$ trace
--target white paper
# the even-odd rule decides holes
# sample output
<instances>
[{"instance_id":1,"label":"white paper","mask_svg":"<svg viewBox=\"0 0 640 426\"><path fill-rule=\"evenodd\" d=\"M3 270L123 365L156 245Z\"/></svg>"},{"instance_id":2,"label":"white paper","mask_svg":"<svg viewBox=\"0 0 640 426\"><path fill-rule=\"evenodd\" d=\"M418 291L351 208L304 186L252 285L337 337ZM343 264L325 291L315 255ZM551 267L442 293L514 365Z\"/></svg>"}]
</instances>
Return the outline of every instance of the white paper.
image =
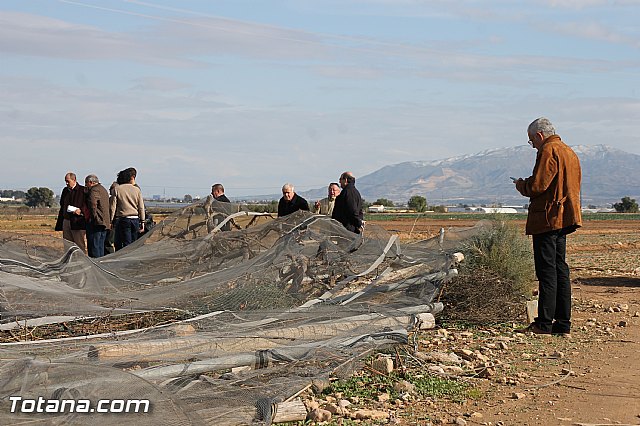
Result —
<instances>
[{"instance_id":1,"label":"white paper","mask_svg":"<svg viewBox=\"0 0 640 426\"><path fill-rule=\"evenodd\" d=\"M73 213L79 208L71 205L70 204L67 208L67 212L69 213Z\"/></svg>"}]
</instances>

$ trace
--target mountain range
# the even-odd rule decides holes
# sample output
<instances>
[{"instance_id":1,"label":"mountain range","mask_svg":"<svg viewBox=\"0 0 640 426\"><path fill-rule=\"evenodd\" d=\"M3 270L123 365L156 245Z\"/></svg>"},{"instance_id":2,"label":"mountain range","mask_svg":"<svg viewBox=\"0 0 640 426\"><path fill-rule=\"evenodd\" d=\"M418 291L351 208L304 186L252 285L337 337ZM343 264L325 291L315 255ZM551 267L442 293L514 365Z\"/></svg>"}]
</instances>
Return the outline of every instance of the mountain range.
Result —
<instances>
[{"instance_id":1,"label":"mountain range","mask_svg":"<svg viewBox=\"0 0 640 426\"><path fill-rule=\"evenodd\" d=\"M527 198L521 196L515 189L510 177L530 177L536 158L536 150L527 145L486 150L479 153L432 161L414 161L385 166L367 175L357 178L356 185L365 200L372 202L382 197L398 203L405 203L414 195L425 196L429 205L448 204L485 204L522 205L528 202ZM640 183L633 178L640 169L640 156L604 145L578 145L572 147L580 159L582 170L582 203L584 207L588 205L603 205L618 202L626 195L640 200ZM299 193L310 201L326 197L326 187Z\"/></svg>"}]
</instances>

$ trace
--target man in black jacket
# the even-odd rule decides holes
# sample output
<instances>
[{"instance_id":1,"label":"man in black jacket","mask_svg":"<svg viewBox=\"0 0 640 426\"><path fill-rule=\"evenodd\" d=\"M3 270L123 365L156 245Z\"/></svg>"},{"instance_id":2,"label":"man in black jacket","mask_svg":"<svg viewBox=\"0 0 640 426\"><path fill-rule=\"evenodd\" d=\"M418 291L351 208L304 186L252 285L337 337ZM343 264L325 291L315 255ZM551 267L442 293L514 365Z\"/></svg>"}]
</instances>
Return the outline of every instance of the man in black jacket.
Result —
<instances>
[{"instance_id":1,"label":"man in black jacket","mask_svg":"<svg viewBox=\"0 0 640 426\"><path fill-rule=\"evenodd\" d=\"M332 218L342 223L345 228L352 232L359 234L362 232L364 224L363 220L364 216L362 206L363 202L360 194L355 185L355 178L351 172L344 172L340 177L339 182L342 190L336 199L334 209L332 214Z\"/></svg>"},{"instance_id":2,"label":"man in black jacket","mask_svg":"<svg viewBox=\"0 0 640 426\"><path fill-rule=\"evenodd\" d=\"M282 188L283 197L279 200L278 209L278 217L286 216L299 210L303 210L310 211L309 206L306 200L295 193L294 187L291 183L286 183Z\"/></svg>"},{"instance_id":3,"label":"man in black jacket","mask_svg":"<svg viewBox=\"0 0 640 426\"><path fill-rule=\"evenodd\" d=\"M224 188L222 184L218 183L217 183L212 186L212 191L211 193L213 197L216 201L230 203L230 201L226 196L224 192Z\"/></svg>"},{"instance_id":4,"label":"man in black jacket","mask_svg":"<svg viewBox=\"0 0 640 426\"><path fill-rule=\"evenodd\" d=\"M86 219L88 218L89 212L86 204L84 187L77 183L77 179L75 173L69 172L65 176L65 181L66 185L61 192L60 201L60 208L56 225L54 230L63 232L63 238L76 244L86 255L87 251L85 238L86 232Z\"/></svg>"}]
</instances>

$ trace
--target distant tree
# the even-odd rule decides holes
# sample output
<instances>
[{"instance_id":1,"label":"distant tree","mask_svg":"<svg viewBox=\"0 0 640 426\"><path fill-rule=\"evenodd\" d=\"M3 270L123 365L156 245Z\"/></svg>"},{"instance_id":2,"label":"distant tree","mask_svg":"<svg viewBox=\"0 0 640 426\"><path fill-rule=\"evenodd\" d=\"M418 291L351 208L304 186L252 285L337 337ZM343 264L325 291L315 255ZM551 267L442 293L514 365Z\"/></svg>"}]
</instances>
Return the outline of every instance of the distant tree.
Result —
<instances>
[{"instance_id":1,"label":"distant tree","mask_svg":"<svg viewBox=\"0 0 640 426\"><path fill-rule=\"evenodd\" d=\"M414 195L409 199L408 203L408 207L418 212L423 212L425 211L427 206L427 202L426 198L418 195Z\"/></svg>"},{"instance_id":2,"label":"distant tree","mask_svg":"<svg viewBox=\"0 0 640 426\"><path fill-rule=\"evenodd\" d=\"M381 205L387 207L394 207L394 203L391 201L385 198L379 198L372 204L377 205Z\"/></svg>"},{"instance_id":3,"label":"distant tree","mask_svg":"<svg viewBox=\"0 0 640 426\"><path fill-rule=\"evenodd\" d=\"M631 199L631 198L627 196L622 198L620 203L613 204L613 208L618 212L623 213L636 213L640 210L638 204L635 199Z\"/></svg>"},{"instance_id":4,"label":"distant tree","mask_svg":"<svg viewBox=\"0 0 640 426\"><path fill-rule=\"evenodd\" d=\"M185 196L184 194L183 201L186 203L191 203L193 202L193 198L190 194L186 194Z\"/></svg>"},{"instance_id":5,"label":"distant tree","mask_svg":"<svg viewBox=\"0 0 640 426\"><path fill-rule=\"evenodd\" d=\"M434 212L441 213L446 213L447 210L445 206L441 205L438 205L433 207Z\"/></svg>"},{"instance_id":6,"label":"distant tree","mask_svg":"<svg viewBox=\"0 0 640 426\"><path fill-rule=\"evenodd\" d=\"M31 207L51 207L54 203L54 194L52 190L48 188L44 187L32 187L27 191L26 196L26 204Z\"/></svg>"},{"instance_id":7,"label":"distant tree","mask_svg":"<svg viewBox=\"0 0 640 426\"><path fill-rule=\"evenodd\" d=\"M273 200L266 204L249 204L248 207L249 211L261 213L277 213L278 202L277 200Z\"/></svg>"}]
</instances>

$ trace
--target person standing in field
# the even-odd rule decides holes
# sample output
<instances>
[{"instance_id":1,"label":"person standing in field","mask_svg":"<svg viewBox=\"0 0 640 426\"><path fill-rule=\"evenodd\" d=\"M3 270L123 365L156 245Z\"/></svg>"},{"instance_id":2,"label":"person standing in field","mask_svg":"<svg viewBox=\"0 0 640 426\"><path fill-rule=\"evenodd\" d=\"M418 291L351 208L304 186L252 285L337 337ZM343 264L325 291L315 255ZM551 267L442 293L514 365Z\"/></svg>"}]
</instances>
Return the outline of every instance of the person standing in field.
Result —
<instances>
[{"instance_id":1,"label":"person standing in field","mask_svg":"<svg viewBox=\"0 0 640 426\"><path fill-rule=\"evenodd\" d=\"M356 177L350 172L343 172L339 179L342 190L336 198L332 218L342 223L345 228L350 231L358 234L362 233L364 226L364 214L362 206L363 204L361 195L355 186Z\"/></svg>"},{"instance_id":2,"label":"person standing in field","mask_svg":"<svg viewBox=\"0 0 640 426\"><path fill-rule=\"evenodd\" d=\"M144 232L145 212L144 203L140 189L135 183L135 176L130 169L125 169L118 173L117 181L118 183L114 188L114 194L110 201L111 222L116 221L115 226L115 247L116 251L121 249L138 239L138 234Z\"/></svg>"},{"instance_id":3,"label":"person standing in field","mask_svg":"<svg viewBox=\"0 0 640 426\"><path fill-rule=\"evenodd\" d=\"M107 191L100 183L98 178L95 174L91 174L85 177L85 187L88 189L87 194L87 203L89 211L89 219L87 223L86 233L90 256L96 258L104 256L105 252L105 242L107 230L111 228L109 195Z\"/></svg>"},{"instance_id":4,"label":"person standing in field","mask_svg":"<svg viewBox=\"0 0 640 426\"><path fill-rule=\"evenodd\" d=\"M532 235L535 269L539 284L538 315L530 325L517 331L539 334L555 334L570 338L571 320L571 294L570 271L565 259L566 253L566 236L582 226L580 198L581 182L581 168L579 160L574 151L563 142L550 121L544 117L534 120L528 127L527 132L530 145L538 151L532 174L529 178L515 180L515 188L524 196L530 197L526 227L526 235Z\"/></svg>"},{"instance_id":5,"label":"person standing in field","mask_svg":"<svg viewBox=\"0 0 640 426\"><path fill-rule=\"evenodd\" d=\"M86 220L88 217L88 210L85 198L85 188L81 185L77 183L76 175L72 172L68 172L65 176L65 181L66 185L61 192L60 201L60 208L55 228L56 231L62 231L64 239L75 243L86 255L87 249L85 240L86 232Z\"/></svg>"},{"instance_id":6,"label":"person standing in field","mask_svg":"<svg viewBox=\"0 0 640 426\"><path fill-rule=\"evenodd\" d=\"M309 206L307 201L302 197L295 193L294 185L287 183L282 187L282 193L283 195L279 201L278 208L278 217L286 216L299 210L303 210L310 211Z\"/></svg>"},{"instance_id":7,"label":"person standing in field","mask_svg":"<svg viewBox=\"0 0 640 426\"><path fill-rule=\"evenodd\" d=\"M224 188L223 184L217 183L213 185L212 184L212 189L211 193L213 197L216 201L230 203L230 200L226 197Z\"/></svg>"},{"instance_id":8,"label":"person standing in field","mask_svg":"<svg viewBox=\"0 0 640 426\"><path fill-rule=\"evenodd\" d=\"M314 213L319 214L331 216L333 212L334 207L336 198L341 192L340 185L335 182L331 182L328 187L328 196L325 198L315 202L315 206Z\"/></svg>"}]
</instances>

